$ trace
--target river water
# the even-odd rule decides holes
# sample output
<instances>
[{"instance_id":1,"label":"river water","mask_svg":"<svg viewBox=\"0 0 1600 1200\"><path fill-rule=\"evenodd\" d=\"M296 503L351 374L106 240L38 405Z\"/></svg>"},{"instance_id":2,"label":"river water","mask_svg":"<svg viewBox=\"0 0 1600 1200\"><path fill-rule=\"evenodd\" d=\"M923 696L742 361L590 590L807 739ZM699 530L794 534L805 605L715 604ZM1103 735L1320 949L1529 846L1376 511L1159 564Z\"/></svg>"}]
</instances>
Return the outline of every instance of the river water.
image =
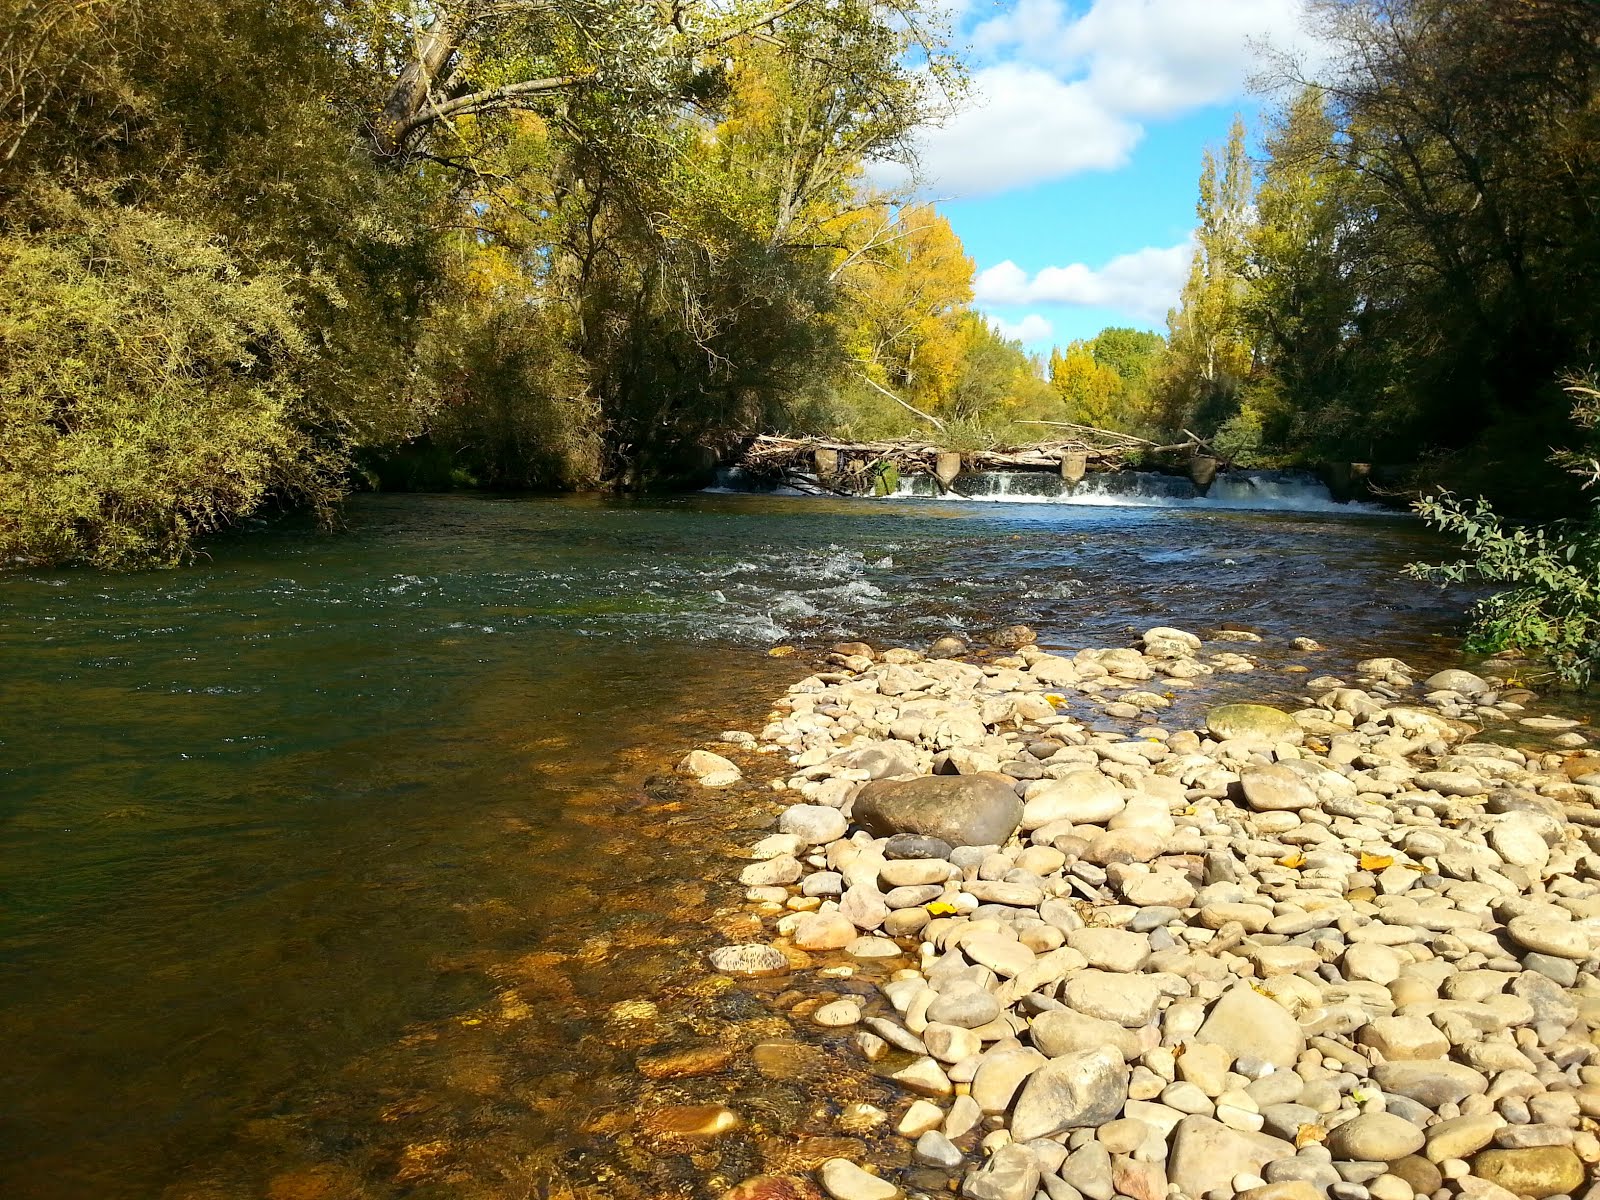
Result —
<instances>
[{"instance_id":1,"label":"river water","mask_svg":"<svg viewBox=\"0 0 1600 1200\"><path fill-rule=\"evenodd\" d=\"M1148 624L1256 629L1282 662L1286 637L1310 634L1331 646L1312 669L1335 669L1371 652L1448 662L1458 603L1399 575L1401 564L1442 548L1409 519L1315 513L704 495L654 502L432 496L357 498L342 533L319 536L288 521L217 539L199 566L167 573L18 572L0 578L0 1195L45 1200L706 1195L764 1167L801 1165L794 1139L837 1153L837 1103L889 1097L834 1041L823 1060L754 1070L743 1056L716 1077L650 1083L633 1069L641 1051L783 1039L789 1027L773 988L715 981L700 966L704 948L743 935L732 853L776 811L756 790L690 795L669 776L677 755L728 727L752 727L815 651L843 637L912 644L1025 620L1049 646L1122 645ZM747 1127L712 1144L652 1133L637 1119L665 1103L731 1102ZM1295 678L1262 671L1251 689L1292 693ZM800 646L798 659L769 658L774 643Z\"/></svg>"}]
</instances>

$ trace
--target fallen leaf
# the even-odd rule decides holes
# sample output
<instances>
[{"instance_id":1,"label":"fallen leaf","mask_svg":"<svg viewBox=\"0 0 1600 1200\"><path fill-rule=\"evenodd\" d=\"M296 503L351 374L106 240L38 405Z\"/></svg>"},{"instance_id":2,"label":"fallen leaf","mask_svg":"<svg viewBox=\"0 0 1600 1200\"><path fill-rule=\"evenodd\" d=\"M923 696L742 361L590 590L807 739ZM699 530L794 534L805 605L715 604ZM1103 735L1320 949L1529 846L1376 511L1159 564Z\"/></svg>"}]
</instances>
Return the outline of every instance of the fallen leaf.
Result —
<instances>
[{"instance_id":1,"label":"fallen leaf","mask_svg":"<svg viewBox=\"0 0 1600 1200\"><path fill-rule=\"evenodd\" d=\"M1307 861L1306 856L1302 853L1292 853L1277 860L1277 865L1293 869L1303 868Z\"/></svg>"},{"instance_id":2,"label":"fallen leaf","mask_svg":"<svg viewBox=\"0 0 1600 1200\"><path fill-rule=\"evenodd\" d=\"M1303 1148L1308 1145L1321 1142L1327 1137L1327 1132L1324 1127L1314 1124L1302 1124L1298 1129L1295 1139L1296 1148Z\"/></svg>"},{"instance_id":3,"label":"fallen leaf","mask_svg":"<svg viewBox=\"0 0 1600 1200\"><path fill-rule=\"evenodd\" d=\"M1392 855L1379 855L1363 852L1359 858L1359 868L1364 871L1380 871L1393 865L1394 859Z\"/></svg>"},{"instance_id":4,"label":"fallen leaf","mask_svg":"<svg viewBox=\"0 0 1600 1200\"><path fill-rule=\"evenodd\" d=\"M925 905L925 910L934 916L955 914L958 910L954 905L946 901L934 901Z\"/></svg>"}]
</instances>

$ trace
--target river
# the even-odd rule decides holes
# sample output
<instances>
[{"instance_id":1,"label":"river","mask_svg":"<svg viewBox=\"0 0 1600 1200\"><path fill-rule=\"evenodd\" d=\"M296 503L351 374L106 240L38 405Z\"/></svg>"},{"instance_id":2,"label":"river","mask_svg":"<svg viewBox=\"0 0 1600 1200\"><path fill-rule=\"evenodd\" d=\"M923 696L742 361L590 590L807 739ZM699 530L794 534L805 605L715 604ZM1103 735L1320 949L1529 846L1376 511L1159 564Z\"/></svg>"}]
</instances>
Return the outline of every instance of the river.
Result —
<instances>
[{"instance_id":1,"label":"river","mask_svg":"<svg viewBox=\"0 0 1600 1200\"><path fill-rule=\"evenodd\" d=\"M775 1036L784 1026L761 987L717 988L699 965L703 948L737 932L739 895L728 853L771 818L738 795L688 795L667 773L678 754L726 728L755 726L809 653L843 637L911 644L1023 620L1050 646L1118 645L1155 623L1210 631L1227 622L1267 635L1266 654L1287 662L1286 638L1309 634L1330 646L1313 667L1333 670L1371 652L1450 662L1458 603L1399 575L1404 562L1442 550L1414 521L1374 515L704 495L649 502L456 496L358 497L340 533L320 536L289 520L214 539L203 562L181 571L111 576L76 570L0 576L0 1139L0 1195L47 1200L702 1194L772 1162L776 1137L818 1122L816 1089L793 1076L735 1068L723 1078L650 1085L632 1070L640 1049ZM629 1114L662 1102L722 1099L737 1090L750 1127L715 1152L630 1134ZM836 1097L887 1095L839 1059L828 1060ZM1294 677L1262 674L1250 687L1293 693ZM776 642L800 646L800 661L767 657Z\"/></svg>"}]
</instances>

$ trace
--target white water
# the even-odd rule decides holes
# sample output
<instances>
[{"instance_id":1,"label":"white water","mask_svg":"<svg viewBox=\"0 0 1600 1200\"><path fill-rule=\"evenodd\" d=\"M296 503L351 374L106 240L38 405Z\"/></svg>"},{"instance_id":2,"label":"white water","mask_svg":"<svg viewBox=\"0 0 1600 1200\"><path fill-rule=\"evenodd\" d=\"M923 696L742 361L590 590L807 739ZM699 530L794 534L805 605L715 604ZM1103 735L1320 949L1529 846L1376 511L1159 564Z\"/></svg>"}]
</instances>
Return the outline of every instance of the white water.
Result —
<instances>
[{"instance_id":1,"label":"white water","mask_svg":"<svg viewBox=\"0 0 1600 1200\"><path fill-rule=\"evenodd\" d=\"M949 491L941 494L931 476L904 477L892 497L902 499L1111 507L1143 507L1386 515L1397 515L1394 510L1363 502L1339 503L1321 480L1309 472L1237 470L1220 474L1203 497L1187 478L1150 472L1095 473L1073 486L1052 473L1028 471L982 472L962 474ZM720 492L766 491L773 494L806 495L824 492L808 475L795 478L797 486L761 487L735 468L719 472L717 486L706 490Z\"/></svg>"}]
</instances>

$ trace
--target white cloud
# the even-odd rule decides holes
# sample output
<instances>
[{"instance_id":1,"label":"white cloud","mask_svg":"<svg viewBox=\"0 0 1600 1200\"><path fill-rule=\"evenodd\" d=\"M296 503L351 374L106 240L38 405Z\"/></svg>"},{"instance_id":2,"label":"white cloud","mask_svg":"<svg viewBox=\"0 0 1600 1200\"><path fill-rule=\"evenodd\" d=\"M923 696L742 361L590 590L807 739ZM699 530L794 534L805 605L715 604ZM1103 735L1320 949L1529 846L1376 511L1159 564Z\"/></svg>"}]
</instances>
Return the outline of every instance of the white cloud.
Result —
<instances>
[{"instance_id":1,"label":"white cloud","mask_svg":"<svg viewBox=\"0 0 1600 1200\"><path fill-rule=\"evenodd\" d=\"M1064 82L1043 68L1017 63L1008 63L975 72L973 103L944 126L927 131L918 152L923 175L940 194L983 194L1093 169L1110 169L1123 165L1143 132L1137 125L1108 114L1081 82Z\"/></svg>"},{"instance_id":2,"label":"white cloud","mask_svg":"<svg viewBox=\"0 0 1600 1200\"><path fill-rule=\"evenodd\" d=\"M1243 96L1249 76L1262 67L1262 46L1308 54L1314 46L1303 29L1304 0L1096 0L1079 15L1063 0L1017 0L1006 9L971 26L971 38L978 62L970 104L942 127L929 130L919 142L924 189L939 195L977 195L1123 165L1144 134L1142 122Z\"/></svg>"},{"instance_id":3,"label":"white cloud","mask_svg":"<svg viewBox=\"0 0 1600 1200\"><path fill-rule=\"evenodd\" d=\"M1192 242L1186 241L1170 248L1149 247L1114 258L1098 269L1079 262L1062 267L1046 267L1031 277L1009 259L978 274L974 286L976 302L989 305L1033 305L1049 303L1112 309L1158 321L1178 300L1193 254Z\"/></svg>"},{"instance_id":4,"label":"white cloud","mask_svg":"<svg viewBox=\"0 0 1600 1200\"><path fill-rule=\"evenodd\" d=\"M1021 321L1012 323L991 315L987 319L991 327L1003 337L1028 343L1041 342L1051 338L1054 331L1052 323L1044 317L1034 312L1023 317Z\"/></svg>"}]
</instances>

